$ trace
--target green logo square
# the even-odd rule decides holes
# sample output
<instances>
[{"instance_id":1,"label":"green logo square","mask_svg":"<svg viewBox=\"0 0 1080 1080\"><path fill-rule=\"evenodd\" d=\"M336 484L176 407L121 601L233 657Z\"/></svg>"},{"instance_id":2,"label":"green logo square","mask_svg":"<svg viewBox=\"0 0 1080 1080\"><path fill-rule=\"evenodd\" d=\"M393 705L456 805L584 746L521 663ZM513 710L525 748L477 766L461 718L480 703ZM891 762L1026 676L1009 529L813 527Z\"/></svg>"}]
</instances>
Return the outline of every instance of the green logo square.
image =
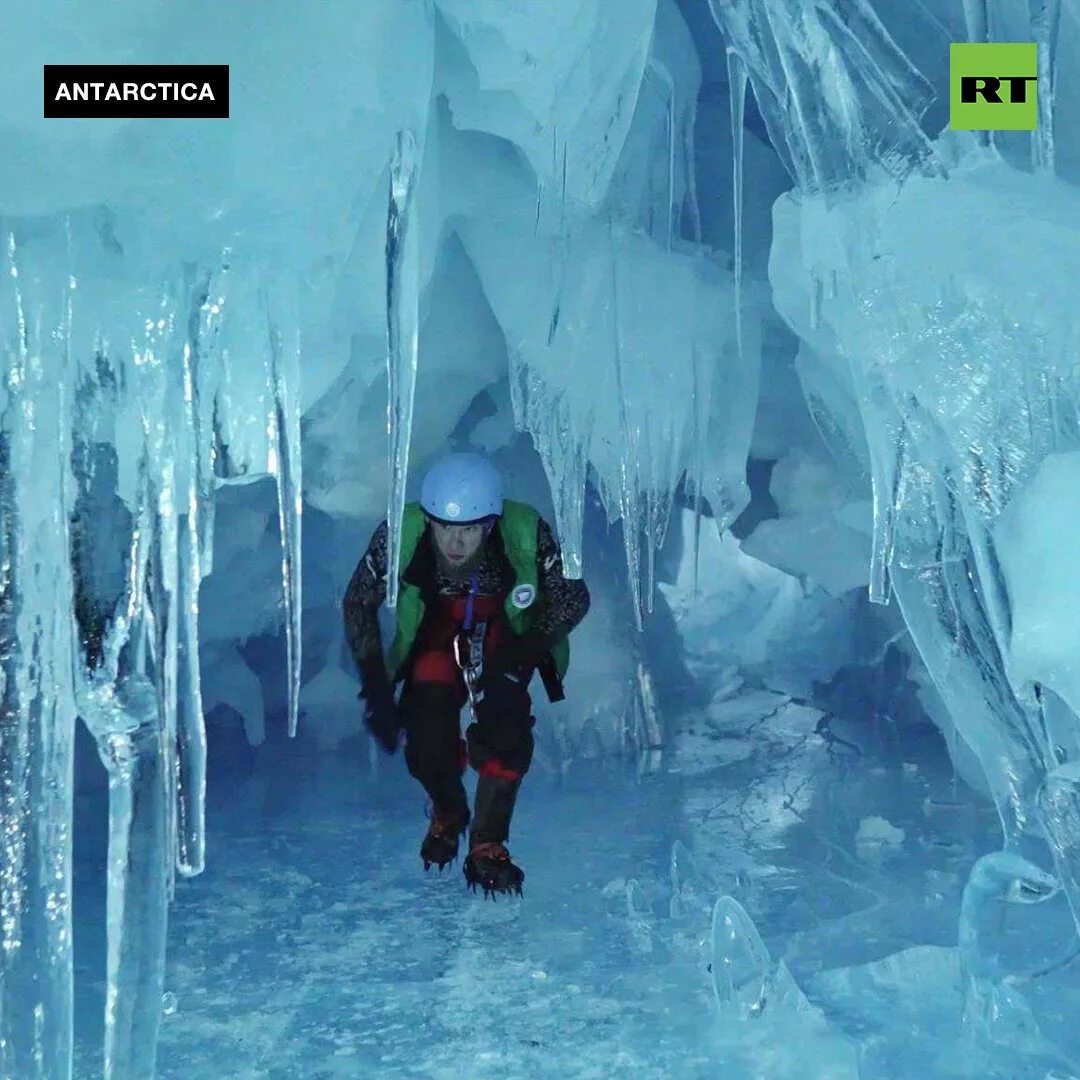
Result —
<instances>
[{"instance_id":1,"label":"green logo square","mask_svg":"<svg viewBox=\"0 0 1080 1080\"><path fill-rule=\"evenodd\" d=\"M950 49L950 128L961 130L1034 130L1037 125L1037 45L1033 43L952 43Z\"/></svg>"}]
</instances>

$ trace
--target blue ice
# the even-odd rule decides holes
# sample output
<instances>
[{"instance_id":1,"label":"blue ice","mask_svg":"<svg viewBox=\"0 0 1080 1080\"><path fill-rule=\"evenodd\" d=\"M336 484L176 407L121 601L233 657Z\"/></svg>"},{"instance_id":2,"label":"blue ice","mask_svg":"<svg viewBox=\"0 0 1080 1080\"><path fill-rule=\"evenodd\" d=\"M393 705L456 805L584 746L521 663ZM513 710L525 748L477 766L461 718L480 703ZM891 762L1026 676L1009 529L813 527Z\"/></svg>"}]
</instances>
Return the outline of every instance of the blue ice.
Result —
<instances>
[{"instance_id":1,"label":"blue ice","mask_svg":"<svg viewBox=\"0 0 1080 1080\"><path fill-rule=\"evenodd\" d=\"M0 57L0 1080L406 1076L861 1078L1080 1078L1080 619L1080 338L1077 334L1080 14L1061 0L442 0L309 6L137 5L126 0L90 10L50 2L5 13ZM524 898L487 903L466 892L459 867L425 874L417 854L427 807L400 756L384 757L364 733L339 612L343 588L379 520L396 529L427 465L446 449L483 450L559 533L567 575L586 578L595 602L575 637L567 702L537 705L537 749L510 838L526 877ZM42 65L161 63L229 63L231 119L43 119ZM951 130L949 48L952 43L1035 42L1039 97L1034 131Z\"/></svg>"}]
</instances>

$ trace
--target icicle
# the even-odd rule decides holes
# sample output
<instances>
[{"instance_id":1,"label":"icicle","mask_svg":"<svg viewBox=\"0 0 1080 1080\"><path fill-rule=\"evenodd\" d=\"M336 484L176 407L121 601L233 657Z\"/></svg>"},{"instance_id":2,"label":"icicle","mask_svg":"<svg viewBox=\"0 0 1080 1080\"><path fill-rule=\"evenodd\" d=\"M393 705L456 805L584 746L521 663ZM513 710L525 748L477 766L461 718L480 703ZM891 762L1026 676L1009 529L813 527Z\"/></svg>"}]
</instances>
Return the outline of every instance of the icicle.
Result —
<instances>
[{"instance_id":1,"label":"icicle","mask_svg":"<svg viewBox=\"0 0 1080 1080\"><path fill-rule=\"evenodd\" d=\"M1036 129L1031 133L1033 165L1038 170L1053 173L1055 165L1055 148L1053 130L1057 64L1056 56L1060 22L1060 0L1028 0L1032 35L1037 44L1038 67L1037 100L1038 116Z\"/></svg>"},{"instance_id":2,"label":"icicle","mask_svg":"<svg viewBox=\"0 0 1080 1080\"><path fill-rule=\"evenodd\" d=\"M667 234L666 251L671 251L674 226L675 182L675 100L674 87L672 86L669 95L667 109L668 141L668 181L667 204Z\"/></svg>"},{"instance_id":3,"label":"icicle","mask_svg":"<svg viewBox=\"0 0 1080 1080\"><path fill-rule=\"evenodd\" d=\"M708 437L708 424L711 394L706 393L702 383L701 360L696 343L691 350L693 370L694 416L694 448L692 481L694 506L693 565L693 591L696 598L699 588L700 535L703 506L704 476Z\"/></svg>"},{"instance_id":4,"label":"icicle","mask_svg":"<svg viewBox=\"0 0 1080 1080\"><path fill-rule=\"evenodd\" d=\"M696 168L695 137L697 113L697 103L696 96L686 103L686 110L684 116L684 129L681 142L684 153L683 164L686 187L685 200L689 215L693 242L699 246L702 242L701 218L696 183Z\"/></svg>"},{"instance_id":5,"label":"icicle","mask_svg":"<svg viewBox=\"0 0 1080 1080\"><path fill-rule=\"evenodd\" d=\"M627 408L628 404L622 371L622 342L618 286L617 255L612 225L609 221L609 237L611 268L613 341L613 355L621 437L618 494L619 509L622 520L622 532L627 564L628 581L635 618L635 624L639 632L643 630L643 619L641 598L639 487L637 465L639 461L637 431L630 422Z\"/></svg>"},{"instance_id":6,"label":"icicle","mask_svg":"<svg viewBox=\"0 0 1080 1080\"><path fill-rule=\"evenodd\" d=\"M276 480L282 560L282 575L286 622L288 707L288 731L290 739L296 737L302 656L301 620L302 616L301 545L301 525L302 511L299 406L298 382L300 345L298 338L289 350L288 371L281 334L271 320L269 326L271 368L270 375L272 396L271 445L276 467L273 471Z\"/></svg>"},{"instance_id":7,"label":"icicle","mask_svg":"<svg viewBox=\"0 0 1080 1080\"><path fill-rule=\"evenodd\" d=\"M217 433L215 420L218 402L216 392L223 374L223 354L220 335L227 305L231 251L227 248L223 251L219 269L209 276L198 298L198 307L192 314L192 380L194 400L194 415L199 504L198 536L200 568L203 578L212 573L216 478Z\"/></svg>"},{"instance_id":8,"label":"icicle","mask_svg":"<svg viewBox=\"0 0 1080 1080\"><path fill-rule=\"evenodd\" d=\"M963 9L968 42L983 43L991 40L991 33L990 18L986 0L963 0Z\"/></svg>"},{"instance_id":9,"label":"icicle","mask_svg":"<svg viewBox=\"0 0 1080 1080\"><path fill-rule=\"evenodd\" d=\"M588 465L587 448L590 431L575 431L567 398L561 395L552 400L545 388L533 384L529 368L515 351L509 353L509 383L512 407L517 428L531 432L551 488L565 577L579 580L583 571L582 540L585 484Z\"/></svg>"},{"instance_id":10,"label":"icicle","mask_svg":"<svg viewBox=\"0 0 1080 1080\"><path fill-rule=\"evenodd\" d=\"M163 752L158 698L154 688L147 679L133 674L123 681L114 706L113 731L104 741L102 752L108 769L110 798L107 913L107 964L104 1080L153 1080L163 987L172 847L169 838L173 804L168 800L170 753Z\"/></svg>"},{"instance_id":11,"label":"icicle","mask_svg":"<svg viewBox=\"0 0 1080 1080\"><path fill-rule=\"evenodd\" d=\"M550 318L547 342L549 346L553 344L558 327L561 311L569 244L569 236L566 221L567 148L564 142L563 149L559 227L557 244L558 262L557 282L554 292L554 300Z\"/></svg>"},{"instance_id":12,"label":"icicle","mask_svg":"<svg viewBox=\"0 0 1080 1080\"><path fill-rule=\"evenodd\" d=\"M386 246L388 362L389 395L387 413L390 473L387 522L389 553L386 605L396 607L399 571L399 539L403 515L418 363L419 284L419 249L416 216L416 187L420 162L414 133L406 130L399 133L392 163Z\"/></svg>"},{"instance_id":13,"label":"icicle","mask_svg":"<svg viewBox=\"0 0 1080 1080\"><path fill-rule=\"evenodd\" d=\"M647 531L646 558L646 573L644 590L645 612L649 615L653 614L653 604L655 588L656 554L658 545L653 542L652 527ZM656 504L658 500L655 491L650 488L646 494L646 521L651 526L657 515Z\"/></svg>"},{"instance_id":14,"label":"icicle","mask_svg":"<svg viewBox=\"0 0 1080 1080\"><path fill-rule=\"evenodd\" d=\"M637 748L659 749L664 745L663 727L656 699L654 683L651 672L642 660L637 661L637 685L643 723L644 739Z\"/></svg>"},{"instance_id":15,"label":"icicle","mask_svg":"<svg viewBox=\"0 0 1080 1080\"><path fill-rule=\"evenodd\" d=\"M168 364L172 324L166 300L162 302L160 317L154 325L148 324L147 340L142 362L146 376L136 395L148 409L156 404L147 425L147 462L154 509L153 528L153 561L148 618L155 632L147 637L154 651L152 659L158 693L165 761L162 771L167 791L166 846L168 853L168 894L171 899L175 885L175 854L179 848L178 821L179 793L178 789L177 730L180 659L180 564L177 444L171 422L174 403L169 393Z\"/></svg>"},{"instance_id":16,"label":"icicle","mask_svg":"<svg viewBox=\"0 0 1080 1080\"><path fill-rule=\"evenodd\" d=\"M893 554L896 518L899 506L907 461L907 430L903 425L897 435L892 451L885 460L876 461L871 471L873 511L873 528L870 576L868 595L872 604L888 605L891 592L888 575ZM881 457L872 450L872 457Z\"/></svg>"},{"instance_id":17,"label":"icicle","mask_svg":"<svg viewBox=\"0 0 1080 1080\"><path fill-rule=\"evenodd\" d=\"M744 60L735 50L729 47L727 53L731 111L731 124L733 155L734 270L735 326L739 363L743 363L742 310L742 294L741 290L743 262L742 246L743 232L744 128L746 91L748 76L747 68Z\"/></svg>"},{"instance_id":18,"label":"icicle","mask_svg":"<svg viewBox=\"0 0 1080 1080\"><path fill-rule=\"evenodd\" d=\"M655 57L651 57L648 62L647 69L665 84L666 96L666 114L668 139L667 214L666 251L671 250L674 227L675 165L675 84L666 67Z\"/></svg>"},{"instance_id":19,"label":"icicle","mask_svg":"<svg viewBox=\"0 0 1080 1080\"><path fill-rule=\"evenodd\" d=\"M203 872L205 858L206 736L201 694L198 648L198 594L201 580L198 531L191 523L197 520L197 495L194 484L189 492L188 513L180 518L179 539L178 607L179 613L177 722L178 782L177 868L183 876L192 876Z\"/></svg>"},{"instance_id":20,"label":"icicle","mask_svg":"<svg viewBox=\"0 0 1080 1080\"><path fill-rule=\"evenodd\" d=\"M70 391L74 383L70 357L70 279L62 327L53 333L42 327L43 316L36 308L29 319L20 283L16 240L9 236L0 287L0 326L13 310L16 331L5 325L0 333L0 1076L66 1080L71 1076L72 1018L71 848L73 747L75 715L73 676L77 657L68 525L72 508Z\"/></svg>"},{"instance_id":21,"label":"icicle","mask_svg":"<svg viewBox=\"0 0 1080 1080\"><path fill-rule=\"evenodd\" d=\"M176 791L170 780L175 768L175 743L164 738L163 697L150 679L152 642L158 632L149 597L151 559L159 548L157 507L149 447L144 445L140 467L139 499L131 541L126 589L104 641L101 662L95 671L84 676L79 695L79 713L94 736L109 777L109 840L107 886L107 970L105 1025L105 1080L124 1080L128 1077L152 1077L165 958L167 915L175 862Z\"/></svg>"},{"instance_id":22,"label":"icicle","mask_svg":"<svg viewBox=\"0 0 1080 1080\"><path fill-rule=\"evenodd\" d=\"M985 43L991 41L993 30L987 0L963 0L964 17L968 41L974 43ZM976 131L974 134L977 141L984 146L994 145L994 134L990 131Z\"/></svg>"},{"instance_id":23,"label":"icicle","mask_svg":"<svg viewBox=\"0 0 1080 1080\"><path fill-rule=\"evenodd\" d=\"M907 445L908 435L906 423L900 419L891 445L886 438L873 438L868 441L873 516L868 597L872 604L887 605L890 599L889 567L892 561L895 538L896 518L903 490L907 465ZM876 415L871 397L873 391L861 366L853 361L849 366L864 424L869 432Z\"/></svg>"}]
</instances>

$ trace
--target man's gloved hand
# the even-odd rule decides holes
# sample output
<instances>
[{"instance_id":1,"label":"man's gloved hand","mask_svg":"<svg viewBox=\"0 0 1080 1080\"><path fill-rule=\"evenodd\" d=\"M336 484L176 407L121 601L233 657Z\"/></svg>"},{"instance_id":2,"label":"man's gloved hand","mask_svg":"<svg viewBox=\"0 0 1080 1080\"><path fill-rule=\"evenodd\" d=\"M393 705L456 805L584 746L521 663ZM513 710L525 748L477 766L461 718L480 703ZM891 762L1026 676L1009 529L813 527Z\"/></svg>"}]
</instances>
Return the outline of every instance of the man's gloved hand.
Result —
<instances>
[{"instance_id":1,"label":"man's gloved hand","mask_svg":"<svg viewBox=\"0 0 1080 1080\"><path fill-rule=\"evenodd\" d=\"M531 631L521 636L512 635L495 649L491 656L485 660L477 687L486 710L494 714L514 713L529 710L528 684L535 669L550 649L550 642L546 635Z\"/></svg>"},{"instance_id":2,"label":"man's gloved hand","mask_svg":"<svg viewBox=\"0 0 1080 1080\"><path fill-rule=\"evenodd\" d=\"M364 723L369 732L389 754L395 753L398 747L401 727L399 715L393 692L383 664L380 659L363 666L362 675L364 688L360 696L365 703Z\"/></svg>"},{"instance_id":3,"label":"man's gloved hand","mask_svg":"<svg viewBox=\"0 0 1080 1080\"><path fill-rule=\"evenodd\" d=\"M544 657L551 650L552 642L548 636L538 631L528 631L522 635L508 634L507 639L496 648L490 658L484 661L484 676L497 675L508 675L524 683L528 682L532 674Z\"/></svg>"}]
</instances>

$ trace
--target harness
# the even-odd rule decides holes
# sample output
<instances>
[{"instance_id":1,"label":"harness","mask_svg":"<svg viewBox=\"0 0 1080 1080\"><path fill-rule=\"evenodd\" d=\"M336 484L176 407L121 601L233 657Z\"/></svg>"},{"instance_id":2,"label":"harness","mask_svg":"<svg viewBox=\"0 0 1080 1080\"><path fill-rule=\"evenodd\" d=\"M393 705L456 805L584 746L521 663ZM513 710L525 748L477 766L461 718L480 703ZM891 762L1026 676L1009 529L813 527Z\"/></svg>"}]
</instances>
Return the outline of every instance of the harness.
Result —
<instances>
[{"instance_id":1,"label":"harness","mask_svg":"<svg viewBox=\"0 0 1080 1080\"><path fill-rule=\"evenodd\" d=\"M476 717L475 707L478 699L476 684L482 672L484 640L487 628L487 620L477 621L474 627L474 602L478 591L479 575L479 567L471 575L464 620L461 631L456 634L453 640L453 653L455 662L461 671L466 688L470 710L475 721Z\"/></svg>"}]
</instances>

